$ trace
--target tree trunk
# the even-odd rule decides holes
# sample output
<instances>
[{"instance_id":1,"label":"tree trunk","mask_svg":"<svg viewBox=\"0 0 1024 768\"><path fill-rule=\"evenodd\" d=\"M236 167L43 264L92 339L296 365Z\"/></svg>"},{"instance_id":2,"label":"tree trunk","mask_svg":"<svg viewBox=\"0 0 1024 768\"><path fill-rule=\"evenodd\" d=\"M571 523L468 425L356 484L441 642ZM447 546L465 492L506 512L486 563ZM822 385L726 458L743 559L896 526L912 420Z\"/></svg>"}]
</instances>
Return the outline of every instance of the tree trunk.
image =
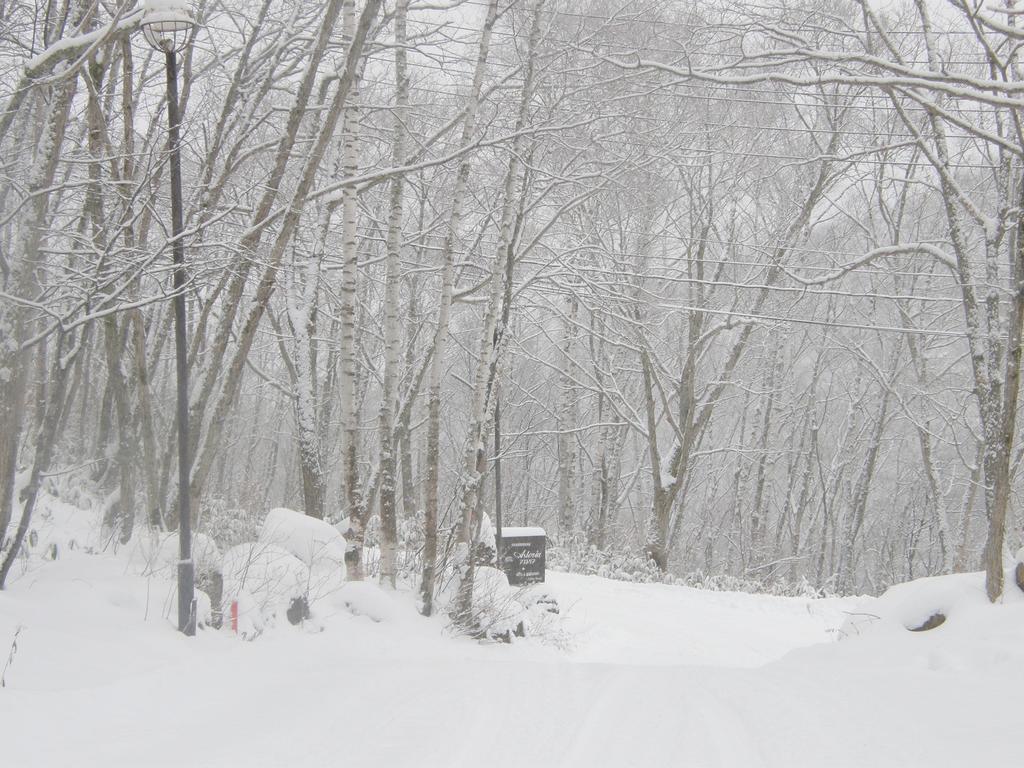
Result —
<instances>
[{"instance_id":1,"label":"tree trunk","mask_svg":"<svg viewBox=\"0 0 1024 768\"><path fill-rule=\"evenodd\" d=\"M3 290L10 295L27 298L33 294L32 285L41 260L41 245L52 186L64 139L71 102L76 91L77 77L73 76L56 84L40 131L41 141L28 183L29 201L21 209L15 221L13 238L15 248L9 275L4 275ZM0 302L0 382L5 384L0 390L0 523L0 554L2 554L7 528L12 516L16 469L24 419L24 407L27 385L26 375L30 367L30 353L21 346L27 335L28 310L20 304L5 300Z\"/></svg>"},{"instance_id":2,"label":"tree trunk","mask_svg":"<svg viewBox=\"0 0 1024 768\"><path fill-rule=\"evenodd\" d=\"M450 326L450 318L454 280L454 254L462 218L462 211L471 165L468 156L462 160L457 171L446 233L441 255L441 293L428 380L427 401L426 471L423 570L421 586L422 613L427 616L432 615L436 576L438 545L437 537L440 452L441 385ZM489 0L482 30L471 89L468 96L464 114L460 146L468 146L473 139L493 28L497 17L498 0Z\"/></svg>"},{"instance_id":3,"label":"tree trunk","mask_svg":"<svg viewBox=\"0 0 1024 768\"><path fill-rule=\"evenodd\" d=\"M69 370L80 347L73 348L66 356L62 355L64 338L62 333L57 339L50 378L51 390L36 447L36 452L28 484L23 493L24 504L20 520L14 536L5 552L0 549L0 591L5 588L7 578L21 548L29 528L42 483L44 473L49 469L58 435L57 430L64 404Z\"/></svg>"},{"instance_id":4,"label":"tree trunk","mask_svg":"<svg viewBox=\"0 0 1024 768\"><path fill-rule=\"evenodd\" d=\"M404 177L398 174L392 180L387 240L384 312L385 361L380 412L380 445L381 583L394 589L397 575L397 447L393 438L394 434L401 347L399 320L400 251L402 240ZM405 161L405 130L407 106L406 23L408 0L396 0L394 20L395 30L395 69L396 103L394 108L392 160L394 167L401 167Z\"/></svg>"},{"instance_id":5,"label":"tree trunk","mask_svg":"<svg viewBox=\"0 0 1024 768\"><path fill-rule=\"evenodd\" d=\"M993 503L989 513L989 522L984 554L984 565L986 573L986 591L990 601L995 602L1003 592L1004 567L1003 556L1007 508L1010 497L1010 461L1012 457L1017 418L1017 405L1020 382L1022 331L1024 324L1024 215L1018 213L1018 220L1013 243L1011 269L1013 292L1007 331L1008 335L1005 360L1005 371L999 430L996 436L997 442L985 452L992 457L993 479L986 473L987 483L993 487ZM1017 205L1024 204L1024 181L1022 181Z\"/></svg>"},{"instance_id":6,"label":"tree trunk","mask_svg":"<svg viewBox=\"0 0 1024 768\"><path fill-rule=\"evenodd\" d=\"M208 424L207 433L193 471L191 492L198 498L220 446L224 421L236 399L245 367L258 327L276 286L278 271L286 249L299 224L303 207L312 188L315 176L342 112L348 101L370 27L381 5L381 0L367 0L358 22L335 92L324 114L323 121L305 159L299 181L284 215L281 227L270 250L268 262L260 281L250 311L238 336L238 347L224 376L225 382L216 406Z\"/></svg>"},{"instance_id":7,"label":"tree trunk","mask_svg":"<svg viewBox=\"0 0 1024 768\"><path fill-rule=\"evenodd\" d=\"M342 437L342 473L349 524L345 535L347 542L346 560L349 580L362 580L364 576L362 556L368 509L360 487L358 459L360 449L358 426L356 344L356 320L358 264L358 191L353 185L342 190L342 256L343 262L341 288L340 388ZM356 80L344 113L342 132L342 172L344 177L353 177L358 173L359 157L359 84ZM351 41L355 35L356 0L344 0L342 12L343 39Z\"/></svg>"},{"instance_id":8,"label":"tree trunk","mask_svg":"<svg viewBox=\"0 0 1024 768\"><path fill-rule=\"evenodd\" d=\"M457 625L472 630L473 585L475 565L473 551L481 521L478 510L483 475L486 469L486 442L492 422L499 366L503 358L511 309L516 240L521 219L526 190L521 188L524 142L523 129L526 125L533 94L534 52L539 37L542 0L534 5L525 54L526 60L516 125L503 187L502 206L497 247L489 278L489 296L481 331L473 385L469 427L465 444L457 539L460 550L456 563L460 571L459 585L452 616Z\"/></svg>"},{"instance_id":9,"label":"tree trunk","mask_svg":"<svg viewBox=\"0 0 1024 768\"><path fill-rule=\"evenodd\" d=\"M562 366L559 378L559 395L557 411L558 421L557 447L558 451L558 532L563 545L567 545L571 539L575 528L574 487L575 449L576 437L574 433L575 421L573 358L578 306L576 299L570 296L568 300L568 311L565 321L563 342L561 350Z\"/></svg>"}]
</instances>

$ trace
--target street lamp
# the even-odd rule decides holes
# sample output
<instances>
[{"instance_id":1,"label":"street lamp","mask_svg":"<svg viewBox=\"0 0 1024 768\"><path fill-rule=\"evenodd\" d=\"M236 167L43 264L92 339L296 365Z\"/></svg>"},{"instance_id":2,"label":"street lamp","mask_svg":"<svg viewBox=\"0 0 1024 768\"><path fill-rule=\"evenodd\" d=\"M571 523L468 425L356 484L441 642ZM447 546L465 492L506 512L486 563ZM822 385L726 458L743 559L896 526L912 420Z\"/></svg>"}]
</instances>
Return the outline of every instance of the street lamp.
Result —
<instances>
[{"instance_id":1,"label":"street lamp","mask_svg":"<svg viewBox=\"0 0 1024 768\"><path fill-rule=\"evenodd\" d=\"M183 222L180 158L180 133L181 115L179 110L176 55L190 44L195 23L184 0L147 0L143 5L144 14L140 23L147 42L165 55L171 195L173 273L175 330L179 480L178 497L179 513L178 614L178 629L188 637L196 633L196 618L194 584L194 568L191 552L190 480L188 375L187 361L184 245L182 240Z\"/></svg>"}]
</instances>

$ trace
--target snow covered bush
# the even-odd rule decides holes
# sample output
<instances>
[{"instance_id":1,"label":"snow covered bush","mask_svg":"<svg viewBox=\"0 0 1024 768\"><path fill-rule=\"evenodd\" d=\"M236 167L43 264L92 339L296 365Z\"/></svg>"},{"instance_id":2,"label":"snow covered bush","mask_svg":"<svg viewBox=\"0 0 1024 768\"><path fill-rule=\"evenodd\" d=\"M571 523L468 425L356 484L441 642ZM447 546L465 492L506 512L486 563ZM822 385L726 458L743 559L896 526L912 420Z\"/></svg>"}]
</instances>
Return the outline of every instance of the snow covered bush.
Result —
<instances>
[{"instance_id":1,"label":"snow covered bush","mask_svg":"<svg viewBox=\"0 0 1024 768\"><path fill-rule=\"evenodd\" d=\"M423 510L416 510L415 513L398 521L399 563L399 574L401 578L416 581L422 572L422 554L425 542L424 530L425 522Z\"/></svg>"},{"instance_id":2,"label":"snow covered bush","mask_svg":"<svg viewBox=\"0 0 1024 768\"><path fill-rule=\"evenodd\" d=\"M18 556L22 567L28 567L29 560L56 560L66 552L80 548L87 549L96 549L96 531L91 517L87 512L44 492ZM7 532L9 537L13 537L19 521L15 515Z\"/></svg>"},{"instance_id":3,"label":"snow covered bush","mask_svg":"<svg viewBox=\"0 0 1024 768\"><path fill-rule=\"evenodd\" d=\"M269 512L262 525L258 539L261 544L277 546L289 552L308 568L308 596L311 602L322 598L339 588L345 582L346 570L345 559L346 541L338 530L326 522L286 508L275 508Z\"/></svg>"},{"instance_id":4,"label":"snow covered bush","mask_svg":"<svg viewBox=\"0 0 1024 768\"><path fill-rule=\"evenodd\" d=\"M223 498L213 497L203 502L199 523L199 529L214 539L221 548L226 549L239 544L256 540L261 526L260 515L244 509L230 507Z\"/></svg>"},{"instance_id":5,"label":"snow covered bush","mask_svg":"<svg viewBox=\"0 0 1024 768\"><path fill-rule=\"evenodd\" d=\"M828 586L816 587L804 577L795 582L778 579L768 581L724 574L706 574L698 570L674 577L668 583L713 591L730 592L744 592L750 594L761 594L782 597L819 598L837 597L838 595Z\"/></svg>"},{"instance_id":6,"label":"snow covered bush","mask_svg":"<svg viewBox=\"0 0 1024 768\"><path fill-rule=\"evenodd\" d=\"M541 583L520 587L512 587L503 571L489 566L477 565L474 570L472 608L468 616L453 617L451 628L458 633L482 640L491 640L509 643L516 637L528 637L539 641L543 644L565 649L573 644L573 636L566 628L557 599Z\"/></svg>"},{"instance_id":7,"label":"snow covered bush","mask_svg":"<svg viewBox=\"0 0 1024 768\"><path fill-rule=\"evenodd\" d=\"M326 522L286 508L274 508L268 513L260 530L259 541L266 544L274 544L286 549L311 568L320 562L343 568L346 543L344 538L338 530Z\"/></svg>"},{"instance_id":8,"label":"snow covered bush","mask_svg":"<svg viewBox=\"0 0 1024 768\"><path fill-rule=\"evenodd\" d=\"M565 618L557 599L545 589L543 584L537 584L517 591L517 599L525 608L524 634L528 637L538 640L543 644L563 650L568 650L575 645L576 635L566 627Z\"/></svg>"},{"instance_id":9,"label":"snow covered bush","mask_svg":"<svg viewBox=\"0 0 1024 768\"><path fill-rule=\"evenodd\" d=\"M483 638L509 640L515 634L522 634L527 616L526 610L520 601L518 591L511 587L504 572L490 566L477 566L474 571L472 606L472 614L464 624L474 630L477 635Z\"/></svg>"},{"instance_id":10,"label":"snow covered bush","mask_svg":"<svg viewBox=\"0 0 1024 768\"><path fill-rule=\"evenodd\" d=\"M177 532L162 532L140 526L126 547L126 558L130 569L141 575L156 575L172 578L176 576L179 559L179 540ZM208 536L202 533L194 532L192 540L192 557L197 574L209 571L220 571L221 555L216 543Z\"/></svg>"},{"instance_id":11,"label":"snow covered bush","mask_svg":"<svg viewBox=\"0 0 1024 768\"><path fill-rule=\"evenodd\" d=\"M484 513L481 518L480 523L480 529L476 538L476 543L474 547L475 562L491 566L496 565L496 538L494 526L488 514Z\"/></svg>"},{"instance_id":12,"label":"snow covered bush","mask_svg":"<svg viewBox=\"0 0 1024 768\"><path fill-rule=\"evenodd\" d=\"M291 552L275 544L251 543L235 546L225 553L222 564L223 587L222 612L225 617L231 616L232 602L237 602L238 633L249 639L261 633L266 626L271 626L287 618L288 611L298 601L309 602L310 569Z\"/></svg>"},{"instance_id":13,"label":"snow covered bush","mask_svg":"<svg viewBox=\"0 0 1024 768\"><path fill-rule=\"evenodd\" d=\"M139 526L126 546L125 555L130 570L141 575L173 580L177 579L177 567L180 559L179 540L177 532L163 532ZM210 623L219 627L219 614L215 612L214 605L219 610L221 595L221 554L214 540L202 533L194 532L192 539L192 559L194 564L195 586L197 590L197 622L200 626Z\"/></svg>"},{"instance_id":14,"label":"snow covered bush","mask_svg":"<svg viewBox=\"0 0 1024 768\"><path fill-rule=\"evenodd\" d=\"M294 624L310 618L317 602L335 592L345 581L345 539L331 524L285 508L275 508L268 513L259 529L257 541L234 546L224 555L222 569L223 587L221 607L226 622L231 620L232 603L236 604L238 632L246 637L254 637L268 627L286 620Z\"/></svg>"},{"instance_id":15,"label":"snow covered bush","mask_svg":"<svg viewBox=\"0 0 1024 768\"><path fill-rule=\"evenodd\" d=\"M673 583L674 577L670 574L662 573L653 562L644 553L624 548L601 550L588 543L581 537L573 537L548 546L546 556L549 569L589 575L594 575L617 580L638 583Z\"/></svg>"},{"instance_id":16,"label":"snow covered bush","mask_svg":"<svg viewBox=\"0 0 1024 768\"><path fill-rule=\"evenodd\" d=\"M409 605L396 598L397 592L385 590L377 583L373 581L346 582L347 583L329 599L331 604L355 616L363 616L375 623L397 622L406 618L409 613Z\"/></svg>"},{"instance_id":17,"label":"snow covered bush","mask_svg":"<svg viewBox=\"0 0 1024 768\"><path fill-rule=\"evenodd\" d=\"M549 569L589 575L594 575L617 580L638 583L673 583L674 577L670 574L662 573L655 564L645 553L626 548L612 548L601 550L586 541L585 537L581 536L564 537L553 544L549 541L546 553L546 564Z\"/></svg>"}]
</instances>

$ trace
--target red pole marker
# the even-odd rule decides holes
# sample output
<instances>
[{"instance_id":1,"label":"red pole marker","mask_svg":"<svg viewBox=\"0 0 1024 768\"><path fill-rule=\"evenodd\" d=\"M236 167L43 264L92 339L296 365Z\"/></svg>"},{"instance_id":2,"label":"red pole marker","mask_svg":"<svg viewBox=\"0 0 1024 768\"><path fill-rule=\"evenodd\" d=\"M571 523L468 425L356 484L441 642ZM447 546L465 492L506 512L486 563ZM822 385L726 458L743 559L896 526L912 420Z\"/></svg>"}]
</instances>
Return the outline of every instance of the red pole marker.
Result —
<instances>
[{"instance_id":1,"label":"red pole marker","mask_svg":"<svg viewBox=\"0 0 1024 768\"><path fill-rule=\"evenodd\" d=\"M231 630L237 634L238 630L238 620L239 608L237 600L233 600L231 604Z\"/></svg>"}]
</instances>

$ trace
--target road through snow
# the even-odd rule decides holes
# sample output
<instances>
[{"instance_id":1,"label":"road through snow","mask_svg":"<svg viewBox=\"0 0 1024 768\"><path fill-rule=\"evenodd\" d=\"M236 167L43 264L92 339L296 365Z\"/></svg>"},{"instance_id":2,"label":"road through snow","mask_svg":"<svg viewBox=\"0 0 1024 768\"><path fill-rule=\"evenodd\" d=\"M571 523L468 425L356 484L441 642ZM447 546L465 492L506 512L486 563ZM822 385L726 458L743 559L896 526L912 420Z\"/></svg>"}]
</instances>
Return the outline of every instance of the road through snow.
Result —
<instances>
[{"instance_id":1,"label":"road through snow","mask_svg":"<svg viewBox=\"0 0 1024 768\"><path fill-rule=\"evenodd\" d=\"M105 559L81 557L28 574L0 597L0 638L23 626L6 689L0 692L0 734L4 766L97 766L310 767L333 766L429 767L760 766L1018 766L1024 739L1010 692L1024 690L1022 665L934 648L888 651L857 639L836 643L834 630L853 603L762 597L553 574L549 586L567 612L562 648L523 641L507 647L447 637L442 621L416 617L407 594L377 595L379 621L338 611L317 634L281 628L249 644L210 630L189 642L158 618L141 621L144 597L137 577L126 577Z\"/></svg>"}]
</instances>

